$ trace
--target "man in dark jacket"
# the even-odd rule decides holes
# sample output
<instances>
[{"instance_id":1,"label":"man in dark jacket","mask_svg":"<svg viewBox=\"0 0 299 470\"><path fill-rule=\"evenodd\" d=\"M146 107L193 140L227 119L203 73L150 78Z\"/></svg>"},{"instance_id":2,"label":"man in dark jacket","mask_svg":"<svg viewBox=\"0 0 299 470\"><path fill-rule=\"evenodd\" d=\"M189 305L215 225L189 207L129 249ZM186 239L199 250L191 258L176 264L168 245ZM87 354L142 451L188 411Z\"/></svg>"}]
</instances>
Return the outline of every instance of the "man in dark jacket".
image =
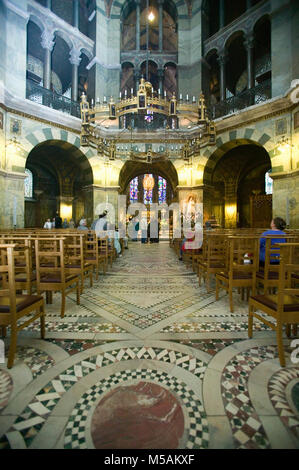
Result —
<instances>
[{"instance_id":1,"label":"man in dark jacket","mask_svg":"<svg viewBox=\"0 0 299 470\"><path fill-rule=\"evenodd\" d=\"M62 218L60 216L58 211L57 210L55 217L55 228L62 228Z\"/></svg>"}]
</instances>

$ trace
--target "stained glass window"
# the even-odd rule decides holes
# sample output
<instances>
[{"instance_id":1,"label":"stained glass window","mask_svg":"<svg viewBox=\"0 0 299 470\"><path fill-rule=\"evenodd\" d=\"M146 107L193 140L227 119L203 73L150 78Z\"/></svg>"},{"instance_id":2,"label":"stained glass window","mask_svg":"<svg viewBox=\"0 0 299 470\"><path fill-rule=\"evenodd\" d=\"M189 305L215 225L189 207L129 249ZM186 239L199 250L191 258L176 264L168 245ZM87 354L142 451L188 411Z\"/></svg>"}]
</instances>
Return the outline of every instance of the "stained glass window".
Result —
<instances>
[{"instance_id":1,"label":"stained glass window","mask_svg":"<svg viewBox=\"0 0 299 470\"><path fill-rule=\"evenodd\" d=\"M26 179L25 177L24 184L24 196L27 198L32 198L33 196L33 177L32 173L29 169L25 169Z\"/></svg>"},{"instance_id":2,"label":"stained glass window","mask_svg":"<svg viewBox=\"0 0 299 470\"><path fill-rule=\"evenodd\" d=\"M167 181L163 178L160 175L158 178L158 200L159 204L166 203L166 197Z\"/></svg>"},{"instance_id":3,"label":"stained glass window","mask_svg":"<svg viewBox=\"0 0 299 470\"><path fill-rule=\"evenodd\" d=\"M270 176L270 172L266 172L265 175L265 193L268 194L273 194L273 181L271 177Z\"/></svg>"},{"instance_id":4,"label":"stained glass window","mask_svg":"<svg viewBox=\"0 0 299 470\"><path fill-rule=\"evenodd\" d=\"M137 202L138 200L138 177L135 177L135 178L131 180L130 185L130 203Z\"/></svg>"}]
</instances>

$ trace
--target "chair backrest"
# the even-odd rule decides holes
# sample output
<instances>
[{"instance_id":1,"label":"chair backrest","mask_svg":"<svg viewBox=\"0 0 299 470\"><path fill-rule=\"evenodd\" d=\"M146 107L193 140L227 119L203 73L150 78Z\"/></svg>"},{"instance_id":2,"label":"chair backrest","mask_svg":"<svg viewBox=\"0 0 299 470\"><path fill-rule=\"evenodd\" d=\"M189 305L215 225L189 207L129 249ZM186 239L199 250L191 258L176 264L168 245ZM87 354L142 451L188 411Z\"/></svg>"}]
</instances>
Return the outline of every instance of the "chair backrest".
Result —
<instances>
[{"instance_id":1,"label":"chair backrest","mask_svg":"<svg viewBox=\"0 0 299 470\"><path fill-rule=\"evenodd\" d=\"M6 282L4 286L0 290L0 296L10 297L9 298L10 311L9 313L16 317L16 292L15 277L14 266L15 262L14 257L14 252L15 244L2 244L1 242L0 247L1 259L0 272L3 278L6 277Z\"/></svg>"},{"instance_id":2,"label":"chair backrest","mask_svg":"<svg viewBox=\"0 0 299 470\"><path fill-rule=\"evenodd\" d=\"M37 283L39 284L41 277L46 274L60 274L61 280L63 282L65 282L65 250L64 248L65 238L62 237L58 238L43 238L36 238L35 241L36 267L36 273Z\"/></svg>"},{"instance_id":3,"label":"chair backrest","mask_svg":"<svg viewBox=\"0 0 299 470\"><path fill-rule=\"evenodd\" d=\"M298 288L299 276L299 242L289 242L287 243L279 244L280 252L279 276L278 289L278 309L282 310L285 299L285 294L291 297L295 297L295 303L298 304L299 286ZM294 283L294 274L296 276L296 280Z\"/></svg>"},{"instance_id":4,"label":"chair backrest","mask_svg":"<svg viewBox=\"0 0 299 470\"><path fill-rule=\"evenodd\" d=\"M232 280L235 272L251 274L255 276L257 269L259 257L259 239L258 235L244 235L242 236L232 236L228 237L228 268L229 276Z\"/></svg>"},{"instance_id":5,"label":"chair backrest","mask_svg":"<svg viewBox=\"0 0 299 470\"><path fill-rule=\"evenodd\" d=\"M87 232L82 233L78 233L67 234L65 238L65 264L76 265L80 265L82 269L84 265L84 249L85 241L87 237Z\"/></svg>"},{"instance_id":6,"label":"chair backrest","mask_svg":"<svg viewBox=\"0 0 299 470\"><path fill-rule=\"evenodd\" d=\"M102 255L107 255L108 257L108 247L109 249L108 236L102 238L98 238L98 245L99 253Z\"/></svg>"},{"instance_id":7,"label":"chair backrest","mask_svg":"<svg viewBox=\"0 0 299 470\"><path fill-rule=\"evenodd\" d=\"M98 258L98 240L95 231L88 231L86 237L84 241L84 253L86 257L93 257L96 261Z\"/></svg>"},{"instance_id":8,"label":"chair backrest","mask_svg":"<svg viewBox=\"0 0 299 470\"><path fill-rule=\"evenodd\" d=\"M210 233L212 234L207 235L207 244L206 249L207 263L208 265L218 263L225 265L227 254L227 236L224 234L216 234Z\"/></svg>"}]
</instances>

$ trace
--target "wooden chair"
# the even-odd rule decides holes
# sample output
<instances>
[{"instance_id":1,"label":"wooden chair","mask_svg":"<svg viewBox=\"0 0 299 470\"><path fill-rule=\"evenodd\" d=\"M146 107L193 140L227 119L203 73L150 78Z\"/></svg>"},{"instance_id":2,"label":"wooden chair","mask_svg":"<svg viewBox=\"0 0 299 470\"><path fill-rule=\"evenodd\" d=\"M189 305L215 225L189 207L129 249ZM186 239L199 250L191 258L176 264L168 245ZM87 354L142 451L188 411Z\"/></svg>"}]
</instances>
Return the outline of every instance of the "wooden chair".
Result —
<instances>
[{"instance_id":1,"label":"wooden chair","mask_svg":"<svg viewBox=\"0 0 299 470\"><path fill-rule=\"evenodd\" d=\"M2 263L0 269L2 276L6 278L6 288L1 288L0 293L0 324L6 332L6 326L11 326L11 333L9 353L7 367L10 368L13 366L17 343L17 336L19 331L26 327L40 317L41 338L45 337L45 323L44 300L42 296L38 295L16 295L15 270L15 266L14 251L15 245L11 244L1 244L0 247ZM36 312L28 319L23 322L19 322L21 318L29 316L32 312Z\"/></svg>"},{"instance_id":2,"label":"wooden chair","mask_svg":"<svg viewBox=\"0 0 299 470\"><path fill-rule=\"evenodd\" d=\"M0 243L6 243L15 244L14 254L15 266L15 282L17 291L21 291L26 290L27 294L31 295L34 287L36 286L36 275L33 270L32 255L32 242L31 238L15 237L0 238Z\"/></svg>"},{"instance_id":3,"label":"wooden chair","mask_svg":"<svg viewBox=\"0 0 299 470\"><path fill-rule=\"evenodd\" d=\"M91 288L93 284L93 265L88 261L84 259L85 255L84 251L86 234L73 234L67 236L67 242L65 246L65 272L68 274L72 274L80 276L80 293L83 294L84 284L84 280L89 277L90 283Z\"/></svg>"},{"instance_id":4,"label":"wooden chair","mask_svg":"<svg viewBox=\"0 0 299 470\"><path fill-rule=\"evenodd\" d=\"M84 260L93 265L95 273L96 279L97 281L98 279L99 271L99 267L100 263L98 251L98 242L97 237L95 231L89 231L87 234L87 238L85 239Z\"/></svg>"},{"instance_id":5,"label":"wooden chair","mask_svg":"<svg viewBox=\"0 0 299 470\"><path fill-rule=\"evenodd\" d=\"M255 293L256 285L256 274L259 256L259 238L256 236L230 236L228 239L227 266L225 270L216 274L216 300L219 300L219 289L222 288L229 294L230 310L233 314L234 309L233 302L233 289L236 288L241 289L244 293L244 288L251 289Z\"/></svg>"},{"instance_id":6,"label":"wooden chair","mask_svg":"<svg viewBox=\"0 0 299 470\"><path fill-rule=\"evenodd\" d=\"M279 265L280 253L279 246L275 243L275 239L281 240L284 237L286 241L290 241L293 239L289 236L275 235L265 237L265 259L264 266L260 266L256 276L257 280L257 286L262 285L264 294L268 293L269 290L278 287L279 271Z\"/></svg>"},{"instance_id":7,"label":"wooden chair","mask_svg":"<svg viewBox=\"0 0 299 470\"><path fill-rule=\"evenodd\" d=\"M37 238L35 241L36 265L37 285L37 293L39 294L46 291L47 299L47 303L51 303L52 299L52 292L61 292L61 317L64 317L65 307L65 301L66 295L76 290L76 295L77 305L80 305L80 279L78 275L74 274L67 274L65 270L65 261L64 238ZM48 248L52 246L51 250Z\"/></svg>"},{"instance_id":8,"label":"wooden chair","mask_svg":"<svg viewBox=\"0 0 299 470\"><path fill-rule=\"evenodd\" d=\"M108 267L108 237L106 236L104 237L102 237L98 238L98 253L99 261L103 266L103 274L106 274Z\"/></svg>"},{"instance_id":9,"label":"wooden chair","mask_svg":"<svg viewBox=\"0 0 299 470\"><path fill-rule=\"evenodd\" d=\"M297 325L299 322L299 288L293 285L292 274L299 275L299 243L286 243L279 244L280 252L279 278L277 294L273 295L266 293L262 295L254 295L250 297L249 302L248 335L252 339L253 329L253 318L256 318L273 329L276 333L280 365L285 367L285 359L282 336L283 332L283 325ZM273 321L265 318L255 310L260 310L273 319Z\"/></svg>"},{"instance_id":10,"label":"wooden chair","mask_svg":"<svg viewBox=\"0 0 299 470\"><path fill-rule=\"evenodd\" d=\"M198 271L199 285L201 285L201 279L204 278L206 285L207 292L211 291L210 283L211 275L214 275L224 270L226 265L227 249L227 237L223 234L207 234L207 239L202 252L202 257L198 257Z\"/></svg>"}]
</instances>

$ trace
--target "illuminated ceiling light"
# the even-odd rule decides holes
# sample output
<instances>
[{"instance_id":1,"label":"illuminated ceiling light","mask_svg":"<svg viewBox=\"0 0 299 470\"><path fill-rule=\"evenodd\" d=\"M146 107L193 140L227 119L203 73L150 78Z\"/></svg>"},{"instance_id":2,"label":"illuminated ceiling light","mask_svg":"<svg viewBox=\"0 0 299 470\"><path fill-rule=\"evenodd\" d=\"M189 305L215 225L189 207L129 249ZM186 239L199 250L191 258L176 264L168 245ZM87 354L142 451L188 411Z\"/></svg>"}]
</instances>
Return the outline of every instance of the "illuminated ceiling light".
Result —
<instances>
[{"instance_id":1,"label":"illuminated ceiling light","mask_svg":"<svg viewBox=\"0 0 299 470\"><path fill-rule=\"evenodd\" d=\"M155 18L155 16L153 12L151 10L150 13L148 15L148 19L151 23Z\"/></svg>"}]
</instances>

